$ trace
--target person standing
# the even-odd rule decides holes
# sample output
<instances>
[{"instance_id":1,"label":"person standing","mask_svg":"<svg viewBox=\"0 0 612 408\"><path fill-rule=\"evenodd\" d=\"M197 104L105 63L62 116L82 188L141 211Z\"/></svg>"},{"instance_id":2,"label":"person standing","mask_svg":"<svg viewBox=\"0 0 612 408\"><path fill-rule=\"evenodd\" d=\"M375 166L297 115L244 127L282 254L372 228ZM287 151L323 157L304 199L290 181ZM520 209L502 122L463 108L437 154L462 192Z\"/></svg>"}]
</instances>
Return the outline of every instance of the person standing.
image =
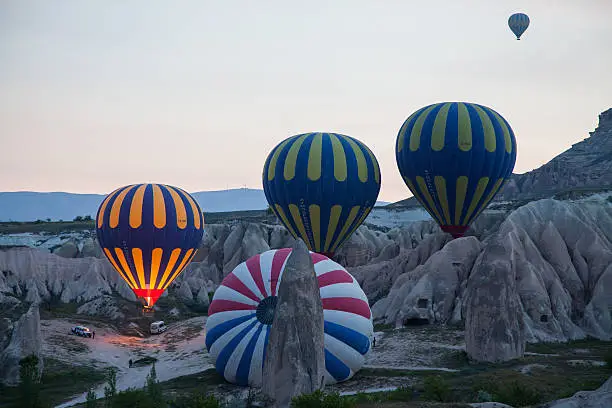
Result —
<instances>
[{"instance_id":1,"label":"person standing","mask_svg":"<svg viewBox=\"0 0 612 408\"><path fill-rule=\"evenodd\" d=\"M92 333L92 339L95 339L95 329Z\"/></svg>"}]
</instances>

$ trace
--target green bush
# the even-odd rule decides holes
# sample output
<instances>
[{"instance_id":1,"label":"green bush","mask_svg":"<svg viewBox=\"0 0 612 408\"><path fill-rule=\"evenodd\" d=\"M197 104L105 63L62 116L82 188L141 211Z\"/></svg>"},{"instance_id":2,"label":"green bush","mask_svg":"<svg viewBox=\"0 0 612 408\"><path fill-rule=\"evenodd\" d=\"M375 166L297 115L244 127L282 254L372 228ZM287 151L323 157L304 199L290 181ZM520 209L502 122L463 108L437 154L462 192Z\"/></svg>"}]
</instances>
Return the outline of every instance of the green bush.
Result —
<instances>
[{"instance_id":1,"label":"green bush","mask_svg":"<svg viewBox=\"0 0 612 408\"><path fill-rule=\"evenodd\" d=\"M94 393L93 388L89 388L86 398L86 408L96 408L97 406L97 400L95 392Z\"/></svg>"},{"instance_id":2,"label":"green bush","mask_svg":"<svg viewBox=\"0 0 612 408\"><path fill-rule=\"evenodd\" d=\"M114 396L111 408L151 408L158 407L158 401L152 400L149 394L143 389L128 389L118 393Z\"/></svg>"},{"instance_id":3,"label":"green bush","mask_svg":"<svg viewBox=\"0 0 612 408\"><path fill-rule=\"evenodd\" d=\"M106 377L107 384L104 388L104 396L105 408L113 408L116 395L116 370L113 366L107 370Z\"/></svg>"},{"instance_id":4,"label":"green bush","mask_svg":"<svg viewBox=\"0 0 612 408\"><path fill-rule=\"evenodd\" d=\"M310 394L303 394L292 399L291 407L296 408L351 408L355 406L355 403L349 399L343 398L337 393L325 394L320 389Z\"/></svg>"},{"instance_id":5,"label":"green bush","mask_svg":"<svg viewBox=\"0 0 612 408\"><path fill-rule=\"evenodd\" d=\"M149 399L155 403L155 407L163 408L166 404L163 395L163 391L161 386L157 380L156 372L155 363L154 363L149 374L146 379L145 390L149 397Z\"/></svg>"},{"instance_id":6,"label":"green bush","mask_svg":"<svg viewBox=\"0 0 612 408\"><path fill-rule=\"evenodd\" d=\"M511 383L503 386L498 386L496 390L493 391L493 401L504 403L516 407L521 407L538 404L542 401L542 394L536 389L521 383L515 381Z\"/></svg>"},{"instance_id":7,"label":"green bush","mask_svg":"<svg viewBox=\"0 0 612 408\"><path fill-rule=\"evenodd\" d=\"M19 385L20 395L20 401L19 406L25 408L38 408L43 406L40 397L40 378L38 370L39 360L36 355L33 354L21 359L19 363L20 367L20 381Z\"/></svg>"},{"instance_id":8,"label":"green bush","mask_svg":"<svg viewBox=\"0 0 612 408\"><path fill-rule=\"evenodd\" d=\"M444 402L449 402L451 397L451 391L450 387L446 381L440 376L430 376L425 379L424 384L424 391L423 396L425 400Z\"/></svg>"},{"instance_id":9,"label":"green bush","mask_svg":"<svg viewBox=\"0 0 612 408\"><path fill-rule=\"evenodd\" d=\"M414 393L412 388L407 386L402 386L388 393L386 399L389 401L410 401L414 399Z\"/></svg>"},{"instance_id":10,"label":"green bush","mask_svg":"<svg viewBox=\"0 0 612 408\"><path fill-rule=\"evenodd\" d=\"M199 393L190 396L190 397L179 400L174 403L173 406L179 408L221 408L221 404L214 396L210 395L206 395Z\"/></svg>"},{"instance_id":11,"label":"green bush","mask_svg":"<svg viewBox=\"0 0 612 408\"><path fill-rule=\"evenodd\" d=\"M612 369L612 352L608 352L608 353L604 355L604 359L607 368Z\"/></svg>"},{"instance_id":12,"label":"green bush","mask_svg":"<svg viewBox=\"0 0 612 408\"><path fill-rule=\"evenodd\" d=\"M490 402L493 400L493 396L488 392L484 390L478 390L477 393L476 398L476 402Z\"/></svg>"}]
</instances>

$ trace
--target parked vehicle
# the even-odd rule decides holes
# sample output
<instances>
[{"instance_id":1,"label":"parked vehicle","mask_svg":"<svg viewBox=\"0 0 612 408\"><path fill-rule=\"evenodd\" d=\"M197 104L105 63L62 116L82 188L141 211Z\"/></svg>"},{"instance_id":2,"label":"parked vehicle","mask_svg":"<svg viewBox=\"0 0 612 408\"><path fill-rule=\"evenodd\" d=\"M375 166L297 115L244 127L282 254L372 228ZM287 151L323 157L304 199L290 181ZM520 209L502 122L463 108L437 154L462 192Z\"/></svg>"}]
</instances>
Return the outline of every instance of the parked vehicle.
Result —
<instances>
[{"instance_id":1,"label":"parked vehicle","mask_svg":"<svg viewBox=\"0 0 612 408\"><path fill-rule=\"evenodd\" d=\"M157 321L150 324L150 333L153 334L159 334L164 332L167 330L167 326L165 325L164 321Z\"/></svg>"},{"instance_id":2,"label":"parked vehicle","mask_svg":"<svg viewBox=\"0 0 612 408\"><path fill-rule=\"evenodd\" d=\"M87 337L91 338L92 337L92 333L89 328L82 326L76 326L71 329L72 334L74 334L83 337Z\"/></svg>"}]
</instances>

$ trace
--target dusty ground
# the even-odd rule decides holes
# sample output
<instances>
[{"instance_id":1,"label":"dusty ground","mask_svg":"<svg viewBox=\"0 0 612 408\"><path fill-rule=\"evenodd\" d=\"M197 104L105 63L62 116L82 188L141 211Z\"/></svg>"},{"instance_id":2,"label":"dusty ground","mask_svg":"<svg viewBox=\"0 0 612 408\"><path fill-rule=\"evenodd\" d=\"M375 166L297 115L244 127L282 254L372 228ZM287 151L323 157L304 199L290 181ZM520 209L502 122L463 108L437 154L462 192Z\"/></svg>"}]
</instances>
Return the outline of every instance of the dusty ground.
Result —
<instances>
[{"instance_id":1,"label":"dusty ground","mask_svg":"<svg viewBox=\"0 0 612 408\"><path fill-rule=\"evenodd\" d=\"M150 365L129 368L128 361L146 357L157 358L156 367L158 379L164 381L177 377L198 373L213 367L205 347L205 317L197 317L171 324L165 333L143 337L121 335L112 327L93 320L84 324L97 333L94 339L71 335L71 327L84 322L67 318L43 320L41 326L44 342L43 350L46 356L71 364L102 368L111 366L117 368L117 389L122 390L132 387L142 387L150 370ZM453 371L446 367L440 367L440 362L448 352L462 348L463 333L459 331L421 328L417 330L407 330L376 333L377 344L367 357L365 368L378 369ZM405 376L365 377L357 375L352 380L328 388L345 393L393 388L413 384L414 380ZM85 401L84 393L59 406L64 407ZM103 397L103 385L94 390L99 397Z\"/></svg>"},{"instance_id":2,"label":"dusty ground","mask_svg":"<svg viewBox=\"0 0 612 408\"><path fill-rule=\"evenodd\" d=\"M129 368L129 359L135 360L145 357L153 357L157 359L156 368L158 379L164 381L177 377L196 373L212 367L208 359L208 354L204 345L204 331L205 317L197 317L169 325L168 330L164 333L143 338L126 336L117 333L112 327L98 325L92 322L86 326L96 331L95 339L81 337L70 334L70 328L78 324L68 319L45 320L40 323L44 340L43 351L46 356L77 365L83 365L100 368L112 366L117 368L117 389L122 390L132 387L142 387L150 370L150 365ZM63 407L85 401L85 393L59 406ZM103 385L94 390L99 397L103 397Z\"/></svg>"},{"instance_id":3,"label":"dusty ground","mask_svg":"<svg viewBox=\"0 0 612 408\"><path fill-rule=\"evenodd\" d=\"M465 358L463 331L452 328L424 326L376 332L376 345L367 356L365 366L350 381L326 387L326 391L337 391L345 395L385 391L403 387L419 388L426 376L442 375L454 389L463 394L471 393L470 387L482 383L484 388L493 379L516 380L530 384L537 379L546 396L555 396L581 389L596 388L607 376L602 357L610 348L612 343L587 340L574 345L535 345L529 347L530 352L522 359L496 366L470 365ZM143 387L151 365L129 368L128 361L148 357L155 357L158 378L170 392L180 392L205 388L219 396L246 394L246 389L226 383L214 371L205 346L205 317L201 316L170 324L168 329L164 334L139 337L120 334L115 328L93 320L84 324L96 332L95 339L83 338L69 334L72 326L86 322L63 318L50 319L41 321L45 356L71 364L98 368L117 367L117 390L124 390L131 387ZM65 407L85 401L85 394L75 395L59 407ZM568 376L581 384L562 390ZM99 397L103 397L103 384L95 390Z\"/></svg>"}]
</instances>

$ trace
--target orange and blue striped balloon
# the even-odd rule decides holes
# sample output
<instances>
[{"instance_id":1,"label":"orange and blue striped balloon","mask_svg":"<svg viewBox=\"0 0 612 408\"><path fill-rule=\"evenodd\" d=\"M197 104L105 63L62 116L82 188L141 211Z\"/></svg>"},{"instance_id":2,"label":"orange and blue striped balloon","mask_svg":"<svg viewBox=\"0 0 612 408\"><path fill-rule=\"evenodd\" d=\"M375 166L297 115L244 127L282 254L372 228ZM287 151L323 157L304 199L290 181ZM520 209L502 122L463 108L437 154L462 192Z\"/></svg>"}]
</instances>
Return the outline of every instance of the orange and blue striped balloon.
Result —
<instances>
[{"instance_id":1,"label":"orange and blue striped balloon","mask_svg":"<svg viewBox=\"0 0 612 408\"><path fill-rule=\"evenodd\" d=\"M330 256L346 241L365 219L375 204L380 190L380 171L378 163L374 155L366 145L354 138L336 133L324 133L316 132L293 136L279 143L270 153L265 163L262 176L264 192L268 202L274 212L288 230L294 237L303 239L310 250Z\"/></svg>"},{"instance_id":2,"label":"orange and blue striped balloon","mask_svg":"<svg viewBox=\"0 0 612 408\"><path fill-rule=\"evenodd\" d=\"M178 188L161 184L136 184L119 188L105 198L99 208L96 219L96 230L99 243L109 261L137 296L145 300L145 308L151 308L166 289L182 271L195 255L203 236L204 219L200 207L191 195Z\"/></svg>"},{"instance_id":3,"label":"orange and blue striped balloon","mask_svg":"<svg viewBox=\"0 0 612 408\"><path fill-rule=\"evenodd\" d=\"M458 237L463 235L471 223L485 208L512 173L516 159L517 147L514 133L507 121L493 109L473 103L448 102L433 104L419 109L406 119L398 134L396 142L396 157L398 168L408 188L444 231Z\"/></svg>"}]
</instances>

